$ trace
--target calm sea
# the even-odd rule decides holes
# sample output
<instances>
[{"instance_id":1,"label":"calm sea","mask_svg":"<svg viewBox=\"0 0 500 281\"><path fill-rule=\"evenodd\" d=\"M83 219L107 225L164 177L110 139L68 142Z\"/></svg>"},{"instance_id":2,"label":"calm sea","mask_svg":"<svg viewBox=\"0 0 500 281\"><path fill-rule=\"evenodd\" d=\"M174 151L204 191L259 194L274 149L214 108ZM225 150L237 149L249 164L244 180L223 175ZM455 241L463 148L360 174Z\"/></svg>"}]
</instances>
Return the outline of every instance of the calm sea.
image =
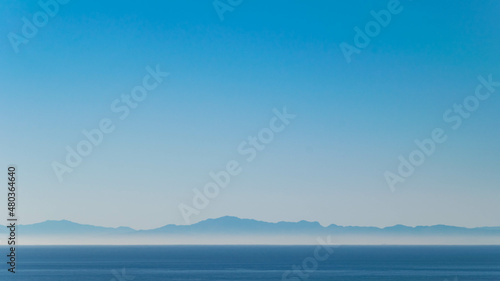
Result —
<instances>
[{"instance_id":1,"label":"calm sea","mask_svg":"<svg viewBox=\"0 0 500 281\"><path fill-rule=\"evenodd\" d=\"M6 260L6 247L0 247L2 255L0 280L61 281L124 281L195 280L336 280L342 281L367 280L375 281L382 280L415 281L419 280L458 281L500 280L500 246L346 246L323 248L315 246L42 246L26 246L18 249L17 258L17 273L13 275L7 271Z\"/></svg>"}]
</instances>

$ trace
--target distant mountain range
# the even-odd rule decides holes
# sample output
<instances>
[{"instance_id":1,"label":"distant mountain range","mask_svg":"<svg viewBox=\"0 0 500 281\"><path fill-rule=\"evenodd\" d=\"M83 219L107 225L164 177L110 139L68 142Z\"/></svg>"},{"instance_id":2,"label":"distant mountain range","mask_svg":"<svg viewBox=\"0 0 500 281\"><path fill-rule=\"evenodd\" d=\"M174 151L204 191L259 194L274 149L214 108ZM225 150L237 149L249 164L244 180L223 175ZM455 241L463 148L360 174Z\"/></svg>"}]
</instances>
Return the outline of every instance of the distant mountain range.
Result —
<instances>
[{"instance_id":1,"label":"distant mountain range","mask_svg":"<svg viewBox=\"0 0 500 281\"><path fill-rule=\"evenodd\" d=\"M127 227L112 228L78 224L67 220L57 221L48 221L27 225L20 225L17 230L19 244L135 244L315 244L319 238L333 244L500 244L500 227L488 227L468 228L443 225L409 227L402 225L397 225L385 228L330 225L325 227L316 222L303 221L270 223L251 219L242 219L235 217L227 216L215 219L209 219L190 225L167 225L159 228L148 230L137 230ZM0 230L1 236L6 237L8 229L4 225Z\"/></svg>"}]
</instances>

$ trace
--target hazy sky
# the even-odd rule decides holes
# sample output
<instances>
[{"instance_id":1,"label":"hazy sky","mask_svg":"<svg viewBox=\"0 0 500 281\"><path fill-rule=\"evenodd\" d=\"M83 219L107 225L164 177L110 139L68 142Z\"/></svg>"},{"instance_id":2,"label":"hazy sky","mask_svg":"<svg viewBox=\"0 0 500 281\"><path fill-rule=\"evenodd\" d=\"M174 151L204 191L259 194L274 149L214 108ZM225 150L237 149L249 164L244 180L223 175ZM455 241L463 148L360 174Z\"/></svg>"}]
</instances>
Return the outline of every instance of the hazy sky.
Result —
<instances>
[{"instance_id":1,"label":"hazy sky","mask_svg":"<svg viewBox=\"0 0 500 281\"><path fill-rule=\"evenodd\" d=\"M30 21L42 8L34 1L8 1L0 3L0 84L1 88L0 157L4 169L13 162L19 170L19 215L22 223L32 223L52 219L64 219L94 225L152 228L172 223L185 224L178 204L192 205L193 188L202 189L211 180L209 172L222 170L230 160L238 161L242 169L209 205L191 218L192 222L227 215L270 221L316 220L323 224L388 226L396 224L417 225L446 224L462 226L500 226L499 182L500 146L500 87L487 99L455 131L443 118L444 113L475 93L479 75L500 82L500 1L400 1L402 11L392 15L389 23L347 62L339 46L343 41L354 46L355 26L363 29L373 18L369 11L387 9L388 1L245 1L219 17L211 1L72 1L59 7L59 11L15 52L9 39L11 32L21 36L25 17ZM448 138L392 193L384 177L386 171L397 172L400 154L406 157L417 148L413 140L429 138L434 128L443 128ZM60 183L51 165L55 161L65 164L66 146L74 147L85 138L81 131L98 128L102 118L109 118L115 127L71 173L66 173ZM238 145L268 126L275 109L283 109L297 116L250 162L238 152ZM111 108L112 103L143 83L147 65L171 73L123 120ZM6 217L6 208L0 207L0 217Z\"/></svg>"}]
</instances>

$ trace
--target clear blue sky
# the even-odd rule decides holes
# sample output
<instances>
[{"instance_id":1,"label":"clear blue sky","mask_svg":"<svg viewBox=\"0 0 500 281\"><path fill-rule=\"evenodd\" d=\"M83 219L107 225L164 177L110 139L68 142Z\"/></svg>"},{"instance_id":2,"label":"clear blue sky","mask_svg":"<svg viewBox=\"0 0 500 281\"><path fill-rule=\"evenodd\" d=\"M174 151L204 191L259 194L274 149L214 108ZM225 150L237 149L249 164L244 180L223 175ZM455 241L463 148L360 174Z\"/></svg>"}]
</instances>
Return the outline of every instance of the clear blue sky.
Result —
<instances>
[{"instance_id":1,"label":"clear blue sky","mask_svg":"<svg viewBox=\"0 0 500 281\"><path fill-rule=\"evenodd\" d=\"M209 172L221 170L230 159L242 162L243 170L193 221L228 215L270 221L314 220L326 224L387 226L397 224L415 225L446 224L464 226L500 225L499 185L500 147L500 88L455 132L441 118L444 112L474 92L479 74L500 81L500 3L496 1L401 1L402 11L348 64L339 46L343 41L353 45L354 27L364 27L372 18L369 11L386 9L388 1L245 1L221 20L210 1L69 1L15 54L7 36L11 32L21 34L23 16L29 19L40 9L36 1L8 1L0 3L0 84L1 88L0 157L3 167L15 162L19 170L19 214L24 224L51 219L64 219L96 225L152 228L171 223L184 224L177 205L191 202L194 188L201 188L210 181ZM415 148L414 139L428 138L435 127L444 128L449 138L413 175L391 192L384 177L384 171L397 169L399 155L407 155ZM83 139L82 130L96 128L102 118L112 118L117 128L60 183L51 168L52 161L64 161L66 145L74 146ZM272 109L285 107L298 116L249 164L236 150L240 143L266 126L273 115ZM111 102L141 83L147 65L158 66L171 75L122 121L110 109ZM7 216L1 207L0 216Z\"/></svg>"}]
</instances>

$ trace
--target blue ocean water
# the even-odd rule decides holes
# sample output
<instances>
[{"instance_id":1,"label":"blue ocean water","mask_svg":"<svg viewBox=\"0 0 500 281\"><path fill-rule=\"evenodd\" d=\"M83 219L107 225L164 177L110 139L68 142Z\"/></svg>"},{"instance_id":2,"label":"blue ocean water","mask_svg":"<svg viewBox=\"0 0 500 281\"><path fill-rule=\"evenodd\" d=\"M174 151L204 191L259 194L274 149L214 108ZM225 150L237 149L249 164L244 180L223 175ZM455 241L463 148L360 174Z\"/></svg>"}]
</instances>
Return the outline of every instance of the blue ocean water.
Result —
<instances>
[{"instance_id":1,"label":"blue ocean water","mask_svg":"<svg viewBox=\"0 0 500 281\"><path fill-rule=\"evenodd\" d=\"M335 247L303 246L25 246L18 248L17 259L17 271L15 275L8 272L6 262L6 247L0 247L2 262L0 280L60 281L121 281L198 280L327 280L352 281L356 280L441 281L461 281L500 280L500 246L343 246Z\"/></svg>"}]
</instances>

